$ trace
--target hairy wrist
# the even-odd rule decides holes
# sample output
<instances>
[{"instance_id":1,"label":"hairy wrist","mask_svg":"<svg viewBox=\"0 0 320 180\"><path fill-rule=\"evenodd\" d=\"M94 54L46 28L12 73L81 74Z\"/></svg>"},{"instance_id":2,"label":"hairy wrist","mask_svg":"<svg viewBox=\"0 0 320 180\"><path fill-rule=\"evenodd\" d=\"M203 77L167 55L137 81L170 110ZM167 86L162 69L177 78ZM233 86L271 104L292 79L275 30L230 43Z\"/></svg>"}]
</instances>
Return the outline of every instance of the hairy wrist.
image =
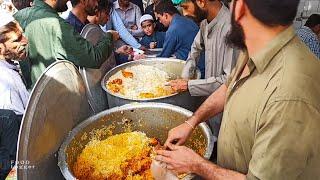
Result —
<instances>
[{"instance_id":1,"label":"hairy wrist","mask_svg":"<svg viewBox=\"0 0 320 180\"><path fill-rule=\"evenodd\" d=\"M202 168L206 165L207 161L205 159L201 158L200 158L198 159L197 159L193 162L192 162L190 170L191 170L191 173L198 174L198 175L202 174L202 170L205 168Z\"/></svg>"},{"instance_id":2,"label":"hairy wrist","mask_svg":"<svg viewBox=\"0 0 320 180\"><path fill-rule=\"evenodd\" d=\"M199 119L197 116L194 115L192 116L187 120L189 124L193 126L194 127L196 127L199 123L200 120Z\"/></svg>"}]
</instances>

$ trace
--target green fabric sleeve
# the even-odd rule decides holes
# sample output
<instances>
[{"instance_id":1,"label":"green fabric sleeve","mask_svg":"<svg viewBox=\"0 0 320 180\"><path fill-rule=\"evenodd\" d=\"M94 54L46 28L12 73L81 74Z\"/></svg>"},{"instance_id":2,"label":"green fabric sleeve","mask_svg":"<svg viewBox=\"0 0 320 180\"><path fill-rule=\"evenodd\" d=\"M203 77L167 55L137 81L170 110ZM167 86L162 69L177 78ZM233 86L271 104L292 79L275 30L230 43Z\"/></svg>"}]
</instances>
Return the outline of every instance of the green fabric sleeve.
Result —
<instances>
[{"instance_id":1,"label":"green fabric sleeve","mask_svg":"<svg viewBox=\"0 0 320 180\"><path fill-rule=\"evenodd\" d=\"M99 68L104 61L112 54L113 46L113 41L111 33L107 33L107 35L100 40L95 46L80 36L70 25L65 22L60 22L60 30L62 31L57 31L57 36L56 40L59 41L55 43L56 59L63 59L68 60L72 62L76 65L83 67L92 68Z\"/></svg>"}]
</instances>

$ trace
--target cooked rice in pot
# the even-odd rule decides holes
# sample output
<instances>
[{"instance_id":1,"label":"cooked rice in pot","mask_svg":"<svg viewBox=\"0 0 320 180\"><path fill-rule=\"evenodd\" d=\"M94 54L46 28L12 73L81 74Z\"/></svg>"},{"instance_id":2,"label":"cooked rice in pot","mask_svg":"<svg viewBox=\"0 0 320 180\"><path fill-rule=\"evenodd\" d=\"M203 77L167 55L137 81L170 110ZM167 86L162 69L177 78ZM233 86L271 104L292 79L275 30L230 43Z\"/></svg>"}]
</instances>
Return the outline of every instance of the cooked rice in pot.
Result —
<instances>
[{"instance_id":1,"label":"cooked rice in pot","mask_svg":"<svg viewBox=\"0 0 320 180\"><path fill-rule=\"evenodd\" d=\"M169 86L164 86L169 80L170 78L167 72L161 70L157 68L152 66L142 65L137 65L135 66L129 67L125 69L118 72L109 78L108 82L107 82L106 86L109 90L115 94L119 94L127 98L132 99L144 99L161 97L170 95L174 93L173 89Z\"/></svg>"},{"instance_id":2,"label":"cooked rice in pot","mask_svg":"<svg viewBox=\"0 0 320 180\"><path fill-rule=\"evenodd\" d=\"M126 179L135 180L133 179L149 180L153 179L150 168L152 160L150 156L153 151L153 147L157 145L158 141L153 138L148 138L145 133L134 131L136 132L124 133L111 136L104 140L91 140L86 146L78 157L73 167L73 171L76 178L80 180L106 180L104 179L113 180Z\"/></svg>"}]
</instances>

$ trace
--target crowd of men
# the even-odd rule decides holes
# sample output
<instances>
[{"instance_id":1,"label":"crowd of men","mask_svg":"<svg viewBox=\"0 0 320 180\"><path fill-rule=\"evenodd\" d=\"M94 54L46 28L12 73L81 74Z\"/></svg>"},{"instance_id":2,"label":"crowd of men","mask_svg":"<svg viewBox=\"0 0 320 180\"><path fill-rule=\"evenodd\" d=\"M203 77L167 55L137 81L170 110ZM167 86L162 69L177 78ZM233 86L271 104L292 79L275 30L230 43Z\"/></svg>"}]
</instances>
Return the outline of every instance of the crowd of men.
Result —
<instances>
[{"instance_id":1,"label":"crowd of men","mask_svg":"<svg viewBox=\"0 0 320 180\"><path fill-rule=\"evenodd\" d=\"M30 1L14 0L13 3L18 10L13 16L6 12L0 10L0 156L1 162L0 179L5 178L11 167L11 161L15 159L17 139L23 113L27 105L30 91L47 67L59 60L67 60L78 66L88 68L99 68L106 61L111 61L110 55L115 54L116 60L110 67L129 61L134 49L146 50L157 48L162 49L158 57L173 57L186 61L180 79L170 81L170 85L176 92L189 91L191 95L203 99L203 103L186 122L169 131L168 138L164 145L167 150L158 150L155 159L161 162L165 168L177 174L186 173L194 173L206 179L313 179L320 176L320 142L316 141L320 138L320 75L318 71L320 67L320 15L313 14L302 28L295 30L292 25L297 12L299 0L233 0L230 4L219 0L155 0L144 9L141 1L117 0L113 1L103 0L71 0L72 8L65 20L59 14L67 10L67 0L38 0ZM207 161L190 149L183 145L196 126L202 122L207 122L218 141L215 145L217 162ZM201 79L193 79L198 68L202 74ZM143 56L132 59L139 60Z\"/></svg>"}]
</instances>

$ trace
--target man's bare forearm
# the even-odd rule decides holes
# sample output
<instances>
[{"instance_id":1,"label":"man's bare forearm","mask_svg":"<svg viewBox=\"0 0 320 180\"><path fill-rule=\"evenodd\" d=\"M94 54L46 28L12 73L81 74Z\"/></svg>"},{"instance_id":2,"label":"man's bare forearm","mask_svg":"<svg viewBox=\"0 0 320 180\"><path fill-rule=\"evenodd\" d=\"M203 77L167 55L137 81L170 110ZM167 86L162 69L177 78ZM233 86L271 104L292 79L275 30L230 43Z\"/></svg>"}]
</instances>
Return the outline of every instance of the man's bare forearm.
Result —
<instances>
[{"instance_id":1,"label":"man's bare forearm","mask_svg":"<svg viewBox=\"0 0 320 180\"><path fill-rule=\"evenodd\" d=\"M203 160L203 161L196 163L198 164L193 165L193 173L194 173L200 176L204 179L217 180L245 180L246 178L246 176L245 175L238 172L222 168L206 160Z\"/></svg>"},{"instance_id":2,"label":"man's bare forearm","mask_svg":"<svg viewBox=\"0 0 320 180\"><path fill-rule=\"evenodd\" d=\"M214 116L223 111L226 97L227 87L225 84L223 84L211 95L209 97L198 109L188 121L194 126L195 126L202 122L206 121L210 118Z\"/></svg>"}]
</instances>

